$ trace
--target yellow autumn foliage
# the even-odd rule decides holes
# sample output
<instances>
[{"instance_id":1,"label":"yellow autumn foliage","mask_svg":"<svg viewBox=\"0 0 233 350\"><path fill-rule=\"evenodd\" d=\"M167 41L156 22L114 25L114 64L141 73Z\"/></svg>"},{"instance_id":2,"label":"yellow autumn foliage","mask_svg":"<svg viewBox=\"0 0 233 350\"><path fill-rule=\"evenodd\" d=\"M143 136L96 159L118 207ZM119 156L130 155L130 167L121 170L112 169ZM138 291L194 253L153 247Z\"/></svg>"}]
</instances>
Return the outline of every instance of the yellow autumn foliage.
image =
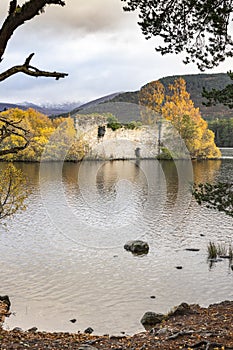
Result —
<instances>
[{"instance_id":1,"label":"yellow autumn foliage","mask_svg":"<svg viewBox=\"0 0 233 350\"><path fill-rule=\"evenodd\" d=\"M26 209L25 208L24 202L27 197L28 193L26 187L26 180L21 170L16 169L14 165L8 163L7 167L0 172L0 219L2 219L12 215L16 213L16 211L22 210Z\"/></svg>"},{"instance_id":2,"label":"yellow autumn foliage","mask_svg":"<svg viewBox=\"0 0 233 350\"><path fill-rule=\"evenodd\" d=\"M19 125L28 131L29 145L23 150L15 154L9 154L3 157L4 160L13 161L40 161L44 151L46 150L46 154L42 159L47 161L64 160L64 150L67 150L67 145L70 145L67 155L65 152L65 160L79 161L85 154L85 145L82 139L77 139L73 119L69 118L57 118L53 120L39 112L31 108L25 111L16 108L5 111L0 114L5 118L8 118L19 121ZM1 146L10 148L11 147L19 146L22 144L23 140L16 135L12 134L7 140L2 142Z\"/></svg>"},{"instance_id":3,"label":"yellow autumn foliage","mask_svg":"<svg viewBox=\"0 0 233 350\"><path fill-rule=\"evenodd\" d=\"M222 155L220 151L216 146L214 140L214 133L208 129L207 123L201 116L199 108L195 108L193 101L191 99L189 94L186 89L186 83L184 79L179 78L174 81L174 84L170 84L169 87L170 94L165 95L165 90L160 81L152 82L143 87L139 95L140 103L154 112L160 113L160 116L169 121L179 134L183 140L192 158L218 158ZM150 121L151 125L156 120ZM158 118L155 114L155 119L159 119ZM144 116L141 117L145 120ZM148 116L146 121L148 122Z\"/></svg>"},{"instance_id":4,"label":"yellow autumn foliage","mask_svg":"<svg viewBox=\"0 0 233 350\"><path fill-rule=\"evenodd\" d=\"M141 111L141 118L143 123L149 125L151 125L155 123L159 117L160 117L165 96L165 89L162 83L158 81L154 81L150 83L149 83L142 88L139 92L139 104L142 106Z\"/></svg>"}]
</instances>

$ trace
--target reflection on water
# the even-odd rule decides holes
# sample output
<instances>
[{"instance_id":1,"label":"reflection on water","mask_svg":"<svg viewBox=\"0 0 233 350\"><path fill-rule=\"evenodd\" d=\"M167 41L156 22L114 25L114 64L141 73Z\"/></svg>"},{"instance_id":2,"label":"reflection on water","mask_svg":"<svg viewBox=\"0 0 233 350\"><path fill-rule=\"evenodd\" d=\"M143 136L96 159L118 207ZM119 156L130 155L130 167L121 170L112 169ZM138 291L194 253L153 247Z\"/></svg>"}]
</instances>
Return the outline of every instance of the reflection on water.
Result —
<instances>
[{"instance_id":1,"label":"reflection on water","mask_svg":"<svg viewBox=\"0 0 233 350\"><path fill-rule=\"evenodd\" d=\"M214 182L217 178L221 168L222 161L220 160L206 160L204 161L193 161L193 163L194 179L195 183L212 182Z\"/></svg>"},{"instance_id":2,"label":"reflection on water","mask_svg":"<svg viewBox=\"0 0 233 350\"><path fill-rule=\"evenodd\" d=\"M231 285L232 273L225 261L215 264L210 272L206 260L206 248L209 241L228 242L232 240L232 220L223 214L198 206L191 197L190 182L202 182L228 179L232 181L233 160L195 162L191 165L188 161L144 161L135 161L84 162L79 164L71 163L18 164L28 177L31 193L28 199L28 210L7 221L7 229L1 228L0 245L1 267L1 287L0 294L8 294L12 301L12 311L17 313L7 320L7 326L27 328L35 326L42 330L73 331L82 330L90 326L98 333L117 333L124 331L131 333L142 330L140 320L145 311L166 312L179 302L199 303L204 305L233 297ZM124 243L129 240L140 238L146 240L150 246L149 255L142 257L135 257L123 249ZM187 252L186 247L199 248L200 252ZM74 326L68 321L73 318L77 318L77 322ZM183 266L182 270L175 269L177 265ZM149 295L155 295L156 299L151 299Z\"/></svg>"}]
</instances>

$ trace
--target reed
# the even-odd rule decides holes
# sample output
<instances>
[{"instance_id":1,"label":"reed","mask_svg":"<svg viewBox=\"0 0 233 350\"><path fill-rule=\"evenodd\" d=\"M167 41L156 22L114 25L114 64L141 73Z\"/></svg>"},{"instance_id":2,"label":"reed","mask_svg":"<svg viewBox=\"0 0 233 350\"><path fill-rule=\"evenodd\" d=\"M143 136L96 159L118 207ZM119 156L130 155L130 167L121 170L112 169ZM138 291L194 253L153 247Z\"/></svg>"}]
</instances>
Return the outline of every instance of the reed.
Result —
<instances>
[{"instance_id":1,"label":"reed","mask_svg":"<svg viewBox=\"0 0 233 350\"><path fill-rule=\"evenodd\" d=\"M227 248L227 245L223 243L219 243L217 244L211 241L210 241L207 247L208 255L208 259L215 259L218 257L226 257L230 259L230 261L233 260L233 248L231 242Z\"/></svg>"}]
</instances>

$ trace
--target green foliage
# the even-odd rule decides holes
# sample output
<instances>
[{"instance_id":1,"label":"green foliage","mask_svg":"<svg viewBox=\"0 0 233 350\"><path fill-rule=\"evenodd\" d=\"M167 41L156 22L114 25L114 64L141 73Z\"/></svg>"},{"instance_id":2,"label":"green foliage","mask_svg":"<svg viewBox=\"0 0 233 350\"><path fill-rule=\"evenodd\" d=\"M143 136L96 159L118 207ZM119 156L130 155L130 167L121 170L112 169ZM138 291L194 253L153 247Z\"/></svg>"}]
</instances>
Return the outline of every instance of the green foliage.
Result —
<instances>
[{"instance_id":1,"label":"green foliage","mask_svg":"<svg viewBox=\"0 0 233 350\"><path fill-rule=\"evenodd\" d=\"M210 106L218 104L222 104L230 108L231 110L233 107L233 86L232 84L228 84L227 86L222 89L217 89L213 88L209 92L204 86L202 96L206 98L208 101L203 103L207 106ZM231 80L233 80L233 73L230 71L227 73Z\"/></svg>"},{"instance_id":2,"label":"green foliage","mask_svg":"<svg viewBox=\"0 0 233 350\"><path fill-rule=\"evenodd\" d=\"M24 202L27 197L28 193L26 184L26 180L21 171L16 169L11 163L6 168L0 172L0 219L7 218L5 217L11 216L18 211L26 209L25 208Z\"/></svg>"},{"instance_id":3,"label":"green foliage","mask_svg":"<svg viewBox=\"0 0 233 350\"><path fill-rule=\"evenodd\" d=\"M232 51L233 43L229 30L230 16L233 10L231 1L222 1L218 2L206 0L186 0L174 1L166 0L158 1L154 0L150 1L146 0L121 0L127 4L123 7L125 11L138 11L140 20L139 24L143 33L147 39L159 36L164 41L163 45L156 47L156 50L162 54L174 53L178 54L184 51L187 55L183 63L195 62L200 70L215 67L227 57L232 57L233 53Z\"/></svg>"},{"instance_id":4,"label":"green foliage","mask_svg":"<svg viewBox=\"0 0 233 350\"><path fill-rule=\"evenodd\" d=\"M161 147L160 153L157 157L158 160L172 160L173 158L173 156L171 152L165 147Z\"/></svg>"},{"instance_id":5,"label":"green foliage","mask_svg":"<svg viewBox=\"0 0 233 350\"><path fill-rule=\"evenodd\" d=\"M233 183L227 183L219 182L215 184L208 183L195 185L194 184L193 195L199 205L205 203L207 208L212 208L225 213L233 218Z\"/></svg>"},{"instance_id":6,"label":"green foliage","mask_svg":"<svg viewBox=\"0 0 233 350\"><path fill-rule=\"evenodd\" d=\"M125 128L125 129L129 129L131 130L140 128L142 125L143 124L139 121L132 121L126 124L123 124Z\"/></svg>"},{"instance_id":7,"label":"green foliage","mask_svg":"<svg viewBox=\"0 0 233 350\"><path fill-rule=\"evenodd\" d=\"M110 114L109 116L108 114L107 121L108 124L116 123L120 122L118 120L114 115Z\"/></svg>"},{"instance_id":8,"label":"green foliage","mask_svg":"<svg viewBox=\"0 0 233 350\"><path fill-rule=\"evenodd\" d=\"M110 115L109 117L108 115L107 122L107 127L112 129L114 131L122 127L118 120L114 115Z\"/></svg>"},{"instance_id":9,"label":"green foliage","mask_svg":"<svg viewBox=\"0 0 233 350\"><path fill-rule=\"evenodd\" d=\"M230 119L218 119L211 121L208 122L208 127L214 132L216 145L219 147L233 147L233 118L228 118Z\"/></svg>"},{"instance_id":10,"label":"green foliage","mask_svg":"<svg viewBox=\"0 0 233 350\"><path fill-rule=\"evenodd\" d=\"M107 127L112 129L114 131L121 128L129 129L131 130L139 128L142 126L142 123L138 121L132 121L128 123L120 123L117 118L113 115L109 115L107 118Z\"/></svg>"},{"instance_id":11,"label":"green foliage","mask_svg":"<svg viewBox=\"0 0 233 350\"><path fill-rule=\"evenodd\" d=\"M113 129L111 130L115 131L121 128L123 126L119 123L109 123L108 122L107 127Z\"/></svg>"}]
</instances>

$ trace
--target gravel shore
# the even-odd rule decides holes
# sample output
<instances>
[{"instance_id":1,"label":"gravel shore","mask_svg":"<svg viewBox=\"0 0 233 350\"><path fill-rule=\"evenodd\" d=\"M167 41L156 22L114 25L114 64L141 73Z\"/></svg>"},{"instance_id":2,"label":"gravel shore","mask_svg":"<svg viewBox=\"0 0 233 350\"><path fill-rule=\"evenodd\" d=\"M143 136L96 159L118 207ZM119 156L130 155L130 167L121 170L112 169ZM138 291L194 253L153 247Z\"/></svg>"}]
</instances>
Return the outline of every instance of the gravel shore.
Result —
<instances>
[{"instance_id":1,"label":"gravel shore","mask_svg":"<svg viewBox=\"0 0 233 350\"><path fill-rule=\"evenodd\" d=\"M225 301L220 303L211 305L207 308L200 307L199 305L189 305L189 311L182 314L171 315L164 320L153 329L130 336L108 336L110 335L99 336L77 333L56 333L40 332L33 329L30 331L22 331L18 330L12 331L8 331L0 329L0 350L27 349L54 349L95 350L99 349L106 350L142 350L167 349L171 350L184 349L203 349L207 350L214 349L228 350L233 349L233 301ZM0 303L0 312L2 324L4 321L4 315L9 313L9 307L4 302Z\"/></svg>"}]
</instances>

